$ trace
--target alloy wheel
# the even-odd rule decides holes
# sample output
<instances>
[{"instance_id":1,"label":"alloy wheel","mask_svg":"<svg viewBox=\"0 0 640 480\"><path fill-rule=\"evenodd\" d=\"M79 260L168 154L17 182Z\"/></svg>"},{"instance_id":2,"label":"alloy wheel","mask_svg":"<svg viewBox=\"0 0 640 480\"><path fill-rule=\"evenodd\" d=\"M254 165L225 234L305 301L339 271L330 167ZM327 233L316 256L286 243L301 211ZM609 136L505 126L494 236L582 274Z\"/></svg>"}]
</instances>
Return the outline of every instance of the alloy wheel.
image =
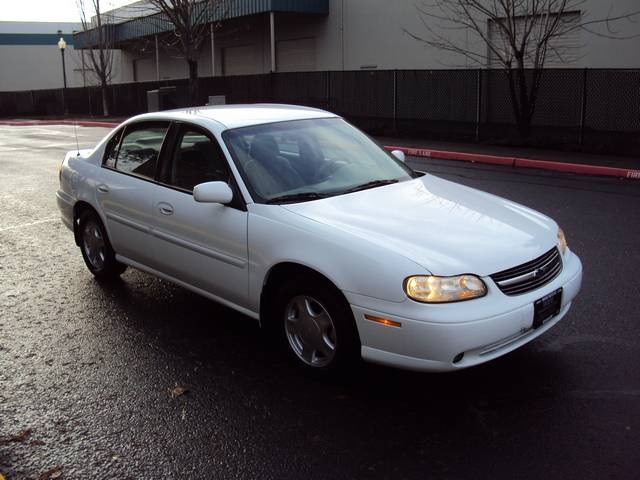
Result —
<instances>
[{"instance_id":1,"label":"alloy wheel","mask_svg":"<svg viewBox=\"0 0 640 480\"><path fill-rule=\"evenodd\" d=\"M105 241L100 228L95 221L90 220L85 223L82 234L83 244L83 249L89 262L94 269L99 270L104 267L106 256Z\"/></svg>"},{"instance_id":2,"label":"alloy wheel","mask_svg":"<svg viewBox=\"0 0 640 480\"><path fill-rule=\"evenodd\" d=\"M293 351L299 359L308 365L319 368L329 365L335 356L336 348L336 330L332 319L325 307L317 300L309 296L301 295L293 298L287 304L285 311L285 330L288 341Z\"/></svg>"}]
</instances>

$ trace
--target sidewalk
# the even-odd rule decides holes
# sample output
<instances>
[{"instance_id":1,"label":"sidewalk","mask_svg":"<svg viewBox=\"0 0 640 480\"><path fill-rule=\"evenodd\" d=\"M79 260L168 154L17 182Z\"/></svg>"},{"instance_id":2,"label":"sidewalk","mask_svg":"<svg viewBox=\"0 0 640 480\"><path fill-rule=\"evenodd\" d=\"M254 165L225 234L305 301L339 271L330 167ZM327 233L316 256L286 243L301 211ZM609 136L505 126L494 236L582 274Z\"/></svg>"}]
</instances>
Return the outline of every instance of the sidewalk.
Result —
<instances>
[{"instance_id":1,"label":"sidewalk","mask_svg":"<svg viewBox=\"0 0 640 480\"><path fill-rule=\"evenodd\" d=\"M631 157L618 156L521 147L512 147L472 143L406 139L387 137L376 137L377 141L381 143L389 150L398 149L404 151L406 155L450 160L502 165L514 167L535 168L591 175L601 175L632 179L640 179L640 159Z\"/></svg>"},{"instance_id":2,"label":"sidewalk","mask_svg":"<svg viewBox=\"0 0 640 480\"><path fill-rule=\"evenodd\" d=\"M108 117L83 117L70 119L62 117L48 117L46 118L38 118L14 119L0 120L0 126L25 126L68 125L102 127L112 128L120 124L126 118Z\"/></svg>"}]
</instances>

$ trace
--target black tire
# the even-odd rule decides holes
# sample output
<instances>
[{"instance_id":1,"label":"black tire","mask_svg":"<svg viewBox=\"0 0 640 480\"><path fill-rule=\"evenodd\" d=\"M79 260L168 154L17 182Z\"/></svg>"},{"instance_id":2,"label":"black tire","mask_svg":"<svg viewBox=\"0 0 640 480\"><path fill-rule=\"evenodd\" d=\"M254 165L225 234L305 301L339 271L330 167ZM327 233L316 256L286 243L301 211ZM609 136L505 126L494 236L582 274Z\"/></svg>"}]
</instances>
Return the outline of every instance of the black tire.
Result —
<instances>
[{"instance_id":1,"label":"black tire","mask_svg":"<svg viewBox=\"0 0 640 480\"><path fill-rule=\"evenodd\" d=\"M271 316L272 328L294 363L307 371L322 375L332 375L350 372L359 365L361 360L359 335L351 309L343 295L329 282L320 278L307 278L287 281L277 292ZM304 349L304 337L291 335L290 317L295 318L296 304L307 301L316 317L308 316L312 327L305 330L310 333L312 340L317 339L317 335L326 340L322 345L330 350L329 344L334 344L333 353L327 355L319 350L310 358L304 359L300 349ZM324 318L321 309L327 313L331 324L328 329L322 328L318 319Z\"/></svg>"},{"instance_id":2,"label":"black tire","mask_svg":"<svg viewBox=\"0 0 640 480\"><path fill-rule=\"evenodd\" d=\"M89 210L85 210L80 216L78 224L78 235L81 252L86 265L89 270L97 279L106 281L117 279L126 270L127 266L117 261L115 257L115 253L111 245L107 235L106 230L99 216L93 211Z\"/></svg>"}]
</instances>

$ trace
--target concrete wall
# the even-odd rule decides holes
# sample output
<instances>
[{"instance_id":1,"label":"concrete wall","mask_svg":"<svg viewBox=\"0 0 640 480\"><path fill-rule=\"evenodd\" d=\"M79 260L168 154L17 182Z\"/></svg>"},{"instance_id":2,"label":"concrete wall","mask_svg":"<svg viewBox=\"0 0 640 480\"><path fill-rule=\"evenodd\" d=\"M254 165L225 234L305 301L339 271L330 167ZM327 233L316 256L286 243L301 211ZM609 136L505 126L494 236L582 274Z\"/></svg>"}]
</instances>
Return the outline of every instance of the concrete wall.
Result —
<instances>
[{"instance_id":1,"label":"concrete wall","mask_svg":"<svg viewBox=\"0 0 640 480\"><path fill-rule=\"evenodd\" d=\"M61 88L63 84L62 62L60 52L57 46L39 45L0 45L0 62L4 65L0 69L0 91L15 91L37 89ZM65 62L68 88L81 87L85 85L97 85L98 81L92 69L88 53L85 53L84 75L83 71L82 54L80 50L76 51L72 46L68 45L65 51ZM127 71L128 66L121 59L120 51L115 51L113 58L114 83L120 83L126 80L122 73Z\"/></svg>"},{"instance_id":2,"label":"concrete wall","mask_svg":"<svg viewBox=\"0 0 640 480\"><path fill-rule=\"evenodd\" d=\"M56 46L26 45L14 46L0 45L0 61L2 65L0 72L0 91L15 91L35 89L59 88L63 86L63 76L60 52ZM72 47L68 47L65 57L66 61L67 81L69 87L82 86L82 80L81 71L74 71L73 65L77 56Z\"/></svg>"},{"instance_id":3,"label":"concrete wall","mask_svg":"<svg viewBox=\"0 0 640 480\"><path fill-rule=\"evenodd\" d=\"M63 83L62 64L60 51L56 44L58 38L57 30L63 31L63 35L67 41L72 41L71 32L80 28L80 24L73 23L43 22L0 22L0 91L15 91L31 89L41 89L62 87ZM82 71L74 71L75 59L79 58L71 45L68 45L65 54L68 86L81 86Z\"/></svg>"},{"instance_id":4,"label":"concrete wall","mask_svg":"<svg viewBox=\"0 0 640 480\"><path fill-rule=\"evenodd\" d=\"M340 50L340 38L341 12L344 7L344 44L345 69L357 69L367 65L376 65L380 69L428 69L478 67L463 57L429 47L407 35L405 29L419 36L428 34L414 6L421 0L331 0L331 11L323 37L323 43L328 51ZM622 41L605 38L586 32L581 32L582 47L574 67L603 68L640 68L640 37ZM640 2L636 0L586 0L583 13L585 21L614 17L623 13L640 10ZM613 30L620 36L640 35L640 16L636 16L636 23L625 20L613 24ZM450 35L463 45L485 47L471 32L452 31ZM601 33L607 33L605 24L592 28Z\"/></svg>"},{"instance_id":5,"label":"concrete wall","mask_svg":"<svg viewBox=\"0 0 640 480\"><path fill-rule=\"evenodd\" d=\"M63 86L63 77L61 53L57 46L58 36L57 31L61 30L67 44L64 55L67 78L67 84L69 88L95 84L97 80L92 72L88 53L85 53L84 71L81 51L76 51L73 46L72 31L81 29L81 23L55 22L0 22L0 91L12 91L59 88ZM114 82L122 81L122 70L127 68L127 64L122 62L120 52L114 51Z\"/></svg>"},{"instance_id":6,"label":"concrete wall","mask_svg":"<svg viewBox=\"0 0 640 480\"><path fill-rule=\"evenodd\" d=\"M580 67L597 68L640 68L640 16L635 16L635 22L625 19L611 24L611 29L619 36L637 36L627 40L615 40L583 32L582 36L584 43L583 54L584 56L580 62ZM640 10L640 0L589 0L585 8L584 15L584 21L597 20L620 15L627 12ZM592 25L589 29L604 35L609 34L606 24Z\"/></svg>"}]
</instances>

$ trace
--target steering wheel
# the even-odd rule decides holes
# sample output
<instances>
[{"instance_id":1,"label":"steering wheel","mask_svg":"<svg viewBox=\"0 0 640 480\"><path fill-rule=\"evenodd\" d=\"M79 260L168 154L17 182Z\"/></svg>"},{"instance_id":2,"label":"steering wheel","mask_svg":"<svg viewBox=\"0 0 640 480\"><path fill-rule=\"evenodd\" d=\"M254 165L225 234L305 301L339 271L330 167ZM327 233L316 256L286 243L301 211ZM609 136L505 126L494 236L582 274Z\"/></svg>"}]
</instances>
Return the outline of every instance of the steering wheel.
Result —
<instances>
[{"instance_id":1,"label":"steering wheel","mask_svg":"<svg viewBox=\"0 0 640 480\"><path fill-rule=\"evenodd\" d=\"M325 181L333 176L337 172L348 165L346 162L338 160L334 160L332 161L326 161L326 163L317 170L314 176L314 181L317 183Z\"/></svg>"}]
</instances>

